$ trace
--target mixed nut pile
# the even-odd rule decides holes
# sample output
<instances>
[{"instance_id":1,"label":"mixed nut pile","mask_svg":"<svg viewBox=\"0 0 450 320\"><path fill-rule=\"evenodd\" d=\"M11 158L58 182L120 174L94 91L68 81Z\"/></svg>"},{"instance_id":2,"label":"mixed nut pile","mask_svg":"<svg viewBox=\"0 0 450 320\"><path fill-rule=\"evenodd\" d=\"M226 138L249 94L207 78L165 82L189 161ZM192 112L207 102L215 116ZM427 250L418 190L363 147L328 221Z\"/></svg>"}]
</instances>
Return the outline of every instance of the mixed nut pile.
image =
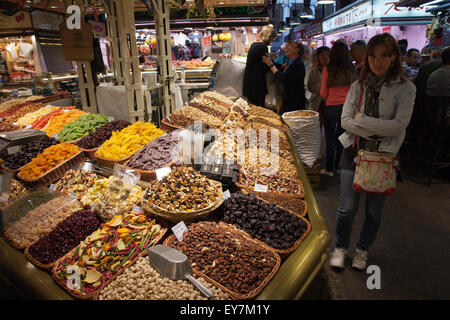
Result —
<instances>
[{"instance_id":1,"label":"mixed nut pile","mask_svg":"<svg viewBox=\"0 0 450 320\"><path fill-rule=\"evenodd\" d=\"M160 181L152 182L144 198L144 202L151 207L155 207L170 211L179 212L191 212L209 207L217 202L222 191L215 182L203 176L197 171L189 167L179 166L181 167L174 167L169 175L165 177Z\"/></svg>"},{"instance_id":2,"label":"mixed nut pile","mask_svg":"<svg viewBox=\"0 0 450 320\"><path fill-rule=\"evenodd\" d=\"M165 277L158 273L150 264L148 257L140 257L134 265L128 268L120 275L104 288L100 291L99 300L135 300L133 299L144 300L208 300L205 296L189 282L185 280L179 280L175 281ZM194 275L202 284L212 291L214 295L213 299L224 300L230 299L229 296L220 289L215 287L202 278Z\"/></svg>"},{"instance_id":3,"label":"mixed nut pile","mask_svg":"<svg viewBox=\"0 0 450 320\"><path fill-rule=\"evenodd\" d=\"M241 192L231 194L233 195L224 202L224 216L223 221L230 224L236 225L238 228L243 229L253 237L277 249L287 249L293 246L296 241L301 238L307 228L306 223L293 214L279 207L274 204L265 202L250 194L245 194Z\"/></svg>"},{"instance_id":4,"label":"mixed nut pile","mask_svg":"<svg viewBox=\"0 0 450 320\"><path fill-rule=\"evenodd\" d=\"M179 242L176 238L172 237L168 245L181 251L187 255L192 267L204 274L234 293L241 294L248 294L255 289L268 277L275 267L277 263L276 255L272 252L228 228L214 222L202 222L190 225L188 231L184 233L183 241Z\"/></svg>"},{"instance_id":5,"label":"mixed nut pile","mask_svg":"<svg viewBox=\"0 0 450 320\"><path fill-rule=\"evenodd\" d=\"M56 183L57 191L67 194L74 192L80 200L84 195L94 184L100 177L95 173L91 171L79 170L70 169L70 170L66 172L62 178Z\"/></svg>"}]
</instances>

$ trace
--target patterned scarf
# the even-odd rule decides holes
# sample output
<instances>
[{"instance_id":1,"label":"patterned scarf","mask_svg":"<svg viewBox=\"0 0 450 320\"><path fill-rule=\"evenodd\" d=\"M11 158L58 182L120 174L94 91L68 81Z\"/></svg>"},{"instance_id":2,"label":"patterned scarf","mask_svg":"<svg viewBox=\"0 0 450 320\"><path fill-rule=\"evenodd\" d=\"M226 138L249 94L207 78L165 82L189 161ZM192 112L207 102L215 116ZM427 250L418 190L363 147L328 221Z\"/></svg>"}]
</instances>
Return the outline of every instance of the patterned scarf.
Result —
<instances>
[{"instance_id":1,"label":"patterned scarf","mask_svg":"<svg viewBox=\"0 0 450 320\"><path fill-rule=\"evenodd\" d=\"M371 117L375 118L379 118L379 94L382 86L385 81L385 77L380 78L376 78L373 74L369 74L368 78L363 82L365 86L365 95L366 97L364 107L364 114ZM378 151L379 141L373 141L365 140L365 148L369 151L376 152Z\"/></svg>"}]
</instances>

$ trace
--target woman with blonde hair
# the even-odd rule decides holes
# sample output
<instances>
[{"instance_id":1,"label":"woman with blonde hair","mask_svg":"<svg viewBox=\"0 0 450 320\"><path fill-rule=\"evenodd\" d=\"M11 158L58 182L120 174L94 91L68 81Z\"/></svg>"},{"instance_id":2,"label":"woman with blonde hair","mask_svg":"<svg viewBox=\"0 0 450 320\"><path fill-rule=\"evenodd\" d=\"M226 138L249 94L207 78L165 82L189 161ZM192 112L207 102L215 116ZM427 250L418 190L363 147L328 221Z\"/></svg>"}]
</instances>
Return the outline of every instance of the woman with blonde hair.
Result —
<instances>
[{"instance_id":1,"label":"woman with blonde hair","mask_svg":"<svg viewBox=\"0 0 450 320\"><path fill-rule=\"evenodd\" d=\"M355 160L358 150L393 154L397 154L405 137L405 132L411 118L416 90L414 84L404 77L399 46L393 37L388 32L372 37L367 46L363 67L358 81L352 84L344 104L341 119L342 128L346 130L339 138L345 148L340 164L340 201L337 214L336 233L336 247L330 257L330 266L344 268L344 263L350 243L350 238L354 217L358 210L360 194L352 187L355 173ZM386 195L378 193L366 193L364 223L357 243L352 265L355 269L364 270L367 265L367 253L370 247L375 241L380 224Z\"/></svg>"},{"instance_id":2,"label":"woman with blonde hair","mask_svg":"<svg viewBox=\"0 0 450 320\"><path fill-rule=\"evenodd\" d=\"M246 65L244 73L243 86L243 96L247 98L250 103L259 106L264 107L265 103L265 96L267 95L268 91L266 83L266 73L269 72L269 68L262 62L262 57L268 55L268 47L277 36L276 32L272 25L268 25L263 27L259 35L259 39L251 45L248 52Z\"/></svg>"}]
</instances>

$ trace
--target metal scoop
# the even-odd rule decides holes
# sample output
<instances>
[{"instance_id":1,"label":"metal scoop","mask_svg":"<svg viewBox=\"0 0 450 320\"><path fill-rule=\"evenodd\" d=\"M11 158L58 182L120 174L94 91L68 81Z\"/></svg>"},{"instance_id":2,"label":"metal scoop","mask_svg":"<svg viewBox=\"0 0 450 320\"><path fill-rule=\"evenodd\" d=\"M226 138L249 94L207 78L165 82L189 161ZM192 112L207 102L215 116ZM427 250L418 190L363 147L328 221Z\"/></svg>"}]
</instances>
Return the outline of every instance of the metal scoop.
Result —
<instances>
[{"instance_id":1,"label":"metal scoop","mask_svg":"<svg viewBox=\"0 0 450 320\"><path fill-rule=\"evenodd\" d=\"M212 292L192 276L192 271L186 255L179 251L170 247L162 245L157 245L148 249L149 259L152 266L162 275L172 280L182 280L187 279L200 291L208 298L215 296Z\"/></svg>"}]
</instances>

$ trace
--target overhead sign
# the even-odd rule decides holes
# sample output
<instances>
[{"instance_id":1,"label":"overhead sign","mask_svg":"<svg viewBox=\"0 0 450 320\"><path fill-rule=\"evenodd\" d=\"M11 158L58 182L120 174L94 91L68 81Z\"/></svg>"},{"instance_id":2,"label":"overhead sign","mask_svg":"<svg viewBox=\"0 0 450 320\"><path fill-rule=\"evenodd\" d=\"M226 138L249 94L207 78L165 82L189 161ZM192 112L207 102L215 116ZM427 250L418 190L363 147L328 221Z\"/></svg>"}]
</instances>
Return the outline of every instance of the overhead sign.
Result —
<instances>
[{"instance_id":1,"label":"overhead sign","mask_svg":"<svg viewBox=\"0 0 450 320\"><path fill-rule=\"evenodd\" d=\"M414 17L414 18L421 17L433 17L433 14L425 11L433 6L413 7L396 7L395 5L399 3L399 0L373 0L373 16L376 18L403 18Z\"/></svg>"},{"instance_id":2,"label":"overhead sign","mask_svg":"<svg viewBox=\"0 0 450 320\"><path fill-rule=\"evenodd\" d=\"M371 1L366 2L351 8L329 19L323 21L322 26L322 31L325 32L351 25L360 22L367 20L372 17L372 5Z\"/></svg>"}]
</instances>

